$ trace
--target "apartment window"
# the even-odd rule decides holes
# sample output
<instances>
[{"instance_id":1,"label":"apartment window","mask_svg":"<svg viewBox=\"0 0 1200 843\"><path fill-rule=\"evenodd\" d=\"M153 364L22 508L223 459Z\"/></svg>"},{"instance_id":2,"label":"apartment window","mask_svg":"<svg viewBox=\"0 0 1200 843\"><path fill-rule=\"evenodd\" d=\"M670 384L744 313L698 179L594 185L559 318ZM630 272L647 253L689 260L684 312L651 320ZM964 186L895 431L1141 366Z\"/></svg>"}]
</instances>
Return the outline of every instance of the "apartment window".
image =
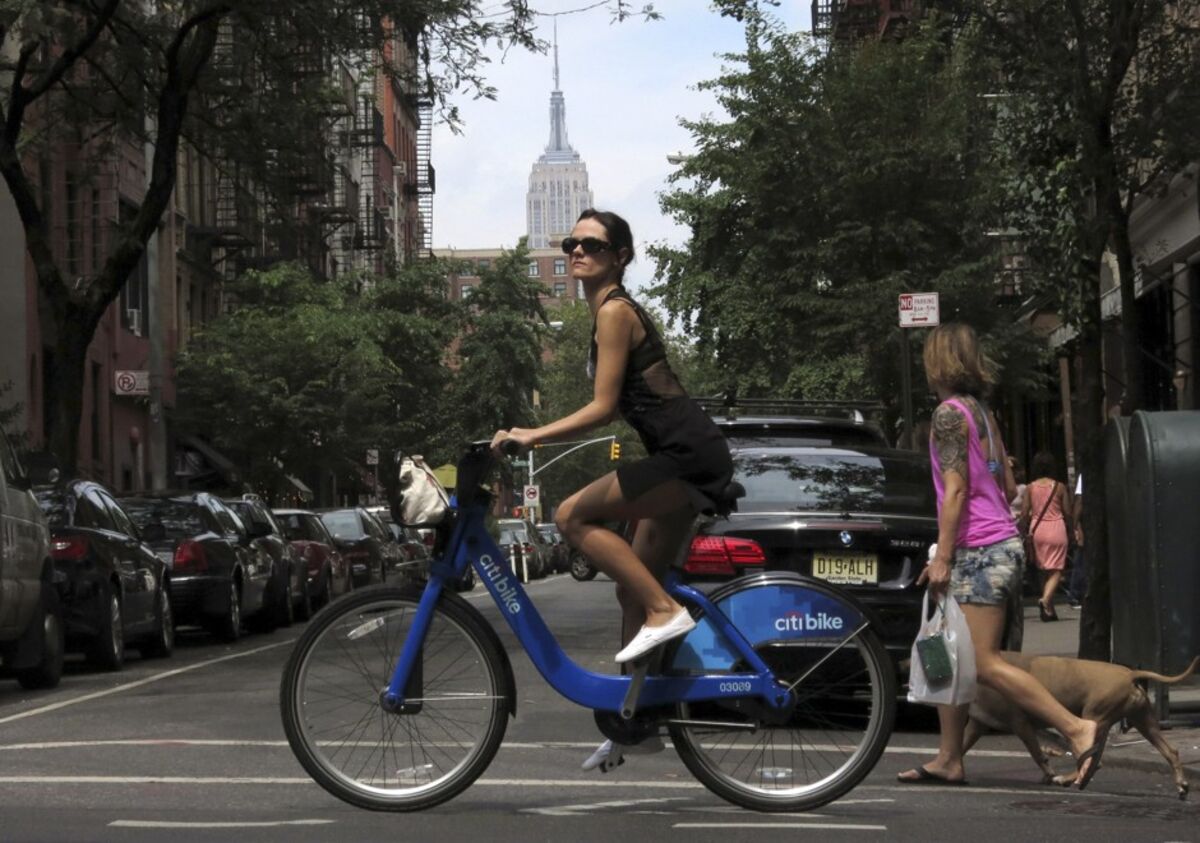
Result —
<instances>
[{"instance_id":1,"label":"apartment window","mask_svg":"<svg viewBox=\"0 0 1200 843\"><path fill-rule=\"evenodd\" d=\"M474 291L474 286L470 284L460 284L460 298L465 299L469 297Z\"/></svg>"},{"instance_id":2,"label":"apartment window","mask_svg":"<svg viewBox=\"0 0 1200 843\"><path fill-rule=\"evenodd\" d=\"M149 311L147 307L149 276L147 255L144 249L137 265L122 288L120 298L121 318L123 326L137 336L147 336ZM131 206L122 205L122 223L129 224L136 212Z\"/></svg>"},{"instance_id":3,"label":"apartment window","mask_svg":"<svg viewBox=\"0 0 1200 843\"><path fill-rule=\"evenodd\" d=\"M559 276L567 275L567 263L566 258L557 258L554 260L553 271L554 275Z\"/></svg>"},{"instance_id":4,"label":"apartment window","mask_svg":"<svg viewBox=\"0 0 1200 843\"><path fill-rule=\"evenodd\" d=\"M528 262L528 277L540 277L540 272L538 262L535 260Z\"/></svg>"},{"instance_id":5,"label":"apartment window","mask_svg":"<svg viewBox=\"0 0 1200 843\"><path fill-rule=\"evenodd\" d=\"M490 267L490 259L484 258L478 260L477 264L479 271L487 271Z\"/></svg>"},{"instance_id":6,"label":"apartment window","mask_svg":"<svg viewBox=\"0 0 1200 843\"><path fill-rule=\"evenodd\" d=\"M553 285L553 294L555 298L563 298L566 294L567 287L566 282L559 282L555 281Z\"/></svg>"}]
</instances>

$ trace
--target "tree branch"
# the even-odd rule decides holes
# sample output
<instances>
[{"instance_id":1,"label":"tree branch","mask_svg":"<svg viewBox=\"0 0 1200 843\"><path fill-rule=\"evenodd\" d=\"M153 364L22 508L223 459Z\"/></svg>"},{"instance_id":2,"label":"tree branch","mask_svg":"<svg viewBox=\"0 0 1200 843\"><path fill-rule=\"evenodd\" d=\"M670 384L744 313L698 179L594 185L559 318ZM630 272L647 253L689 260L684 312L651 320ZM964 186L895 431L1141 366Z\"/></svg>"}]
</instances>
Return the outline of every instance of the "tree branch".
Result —
<instances>
[{"instance_id":1,"label":"tree branch","mask_svg":"<svg viewBox=\"0 0 1200 843\"><path fill-rule=\"evenodd\" d=\"M14 95L19 91L25 106L36 100L57 83L76 62L83 55L92 47L115 13L120 4L120 0L106 0L105 5L100 8L92 25L78 42L67 47L44 74L29 88L20 88L19 83L15 86Z\"/></svg>"}]
</instances>

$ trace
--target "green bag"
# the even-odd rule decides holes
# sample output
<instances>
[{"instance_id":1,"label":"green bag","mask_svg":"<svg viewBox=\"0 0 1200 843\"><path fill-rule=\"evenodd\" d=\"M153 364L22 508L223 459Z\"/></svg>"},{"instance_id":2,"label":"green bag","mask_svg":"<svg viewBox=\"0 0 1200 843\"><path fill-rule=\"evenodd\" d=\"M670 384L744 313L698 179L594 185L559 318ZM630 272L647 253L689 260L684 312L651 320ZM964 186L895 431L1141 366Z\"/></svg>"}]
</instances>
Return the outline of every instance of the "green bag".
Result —
<instances>
[{"instance_id":1,"label":"green bag","mask_svg":"<svg viewBox=\"0 0 1200 843\"><path fill-rule=\"evenodd\" d=\"M943 685L953 677L953 668L944 636L939 632L929 637L917 640L916 646L926 680L932 686Z\"/></svg>"}]
</instances>

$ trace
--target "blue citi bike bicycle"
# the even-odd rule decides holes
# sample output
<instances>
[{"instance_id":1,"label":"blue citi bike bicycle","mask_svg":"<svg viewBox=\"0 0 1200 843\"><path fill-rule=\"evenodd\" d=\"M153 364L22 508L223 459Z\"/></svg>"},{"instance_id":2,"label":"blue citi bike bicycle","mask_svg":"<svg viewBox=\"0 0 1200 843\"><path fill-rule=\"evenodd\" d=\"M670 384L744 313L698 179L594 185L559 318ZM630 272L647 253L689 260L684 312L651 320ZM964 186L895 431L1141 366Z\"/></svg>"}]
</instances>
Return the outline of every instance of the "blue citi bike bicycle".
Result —
<instances>
[{"instance_id":1,"label":"blue citi bike bicycle","mask_svg":"<svg viewBox=\"0 0 1200 843\"><path fill-rule=\"evenodd\" d=\"M495 464L487 442L471 444L458 465L458 501L440 525L428 582L420 586L379 586L357 591L321 611L296 642L280 684L283 723L292 752L319 785L346 802L371 810L408 811L432 807L461 793L484 772L500 746L517 701L513 670L497 633L478 610L447 587L473 566L537 670L563 697L592 710L601 733L618 743L633 744L666 730L679 757L695 777L714 793L738 806L763 811L810 810L838 798L856 786L874 767L890 737L897 695L895 668L873 628L877 622L854 598L830 584L785 572L767 572L735 579L707 595L681 582L674 567L664 581L667 591L697 619L697 627L633 664L629 675L605 675L583 669L564 653L484 526L490 497L481 487ZM732 510L741 487L732 483L722 504Z\"/></svg>"}]
</instances>

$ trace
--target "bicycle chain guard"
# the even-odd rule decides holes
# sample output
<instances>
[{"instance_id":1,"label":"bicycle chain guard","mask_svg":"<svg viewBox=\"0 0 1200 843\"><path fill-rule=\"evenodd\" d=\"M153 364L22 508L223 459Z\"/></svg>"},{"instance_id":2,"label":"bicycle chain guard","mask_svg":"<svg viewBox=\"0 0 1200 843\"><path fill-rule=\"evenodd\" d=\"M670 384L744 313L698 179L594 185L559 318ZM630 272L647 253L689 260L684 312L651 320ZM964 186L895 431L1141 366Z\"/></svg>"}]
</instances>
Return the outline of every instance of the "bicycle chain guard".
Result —
<instances>
[{"instance_id":1,"label":"bicycle chain guard","mask_svg":"<svg viewBox=\"0 0 1200 843\"><path fill-rule=\"evenodd\" d=\"M600 732L607 738L619 744L631 745L639 743L658 733L663 711L653 709L646 711L639 711L629 720L624 719L619 712L594 711L595 722Z\"/></svg>"}]
</instances>

